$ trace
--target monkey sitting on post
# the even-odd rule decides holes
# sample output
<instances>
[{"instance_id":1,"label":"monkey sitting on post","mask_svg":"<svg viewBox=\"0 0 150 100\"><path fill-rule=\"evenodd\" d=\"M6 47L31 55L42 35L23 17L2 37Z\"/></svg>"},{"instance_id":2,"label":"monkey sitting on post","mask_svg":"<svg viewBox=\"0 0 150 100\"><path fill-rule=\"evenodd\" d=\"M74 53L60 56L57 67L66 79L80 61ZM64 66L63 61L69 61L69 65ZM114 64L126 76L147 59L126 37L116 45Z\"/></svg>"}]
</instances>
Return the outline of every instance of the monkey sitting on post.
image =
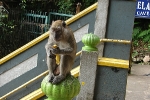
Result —
<instances>
[{"instance_id":1,"label":"monkey sitting on post","mask_svg":"<svg viewBox=\"0 0 150 100\"><path fill-rule=\"evenodd\" d=\"M48 81L51 82L53 83L51 84L56 84L60 82L65 79L65 78L70 72L74 63L74 62L76 55L76 51L77 47L73 32L72 31L66 24L65 22L61 20L57 20L57 21L52 22L52 24L49 31L49 38L47 44L45 46L46 51L47 55L47 64L49 71L49 77ZM59 54L60 56L60 63L58 66L56 63L56 58L55 60L56 54ZM56 48L52 45L56 45L57 46Z\"/></svg>"}]
</instances>

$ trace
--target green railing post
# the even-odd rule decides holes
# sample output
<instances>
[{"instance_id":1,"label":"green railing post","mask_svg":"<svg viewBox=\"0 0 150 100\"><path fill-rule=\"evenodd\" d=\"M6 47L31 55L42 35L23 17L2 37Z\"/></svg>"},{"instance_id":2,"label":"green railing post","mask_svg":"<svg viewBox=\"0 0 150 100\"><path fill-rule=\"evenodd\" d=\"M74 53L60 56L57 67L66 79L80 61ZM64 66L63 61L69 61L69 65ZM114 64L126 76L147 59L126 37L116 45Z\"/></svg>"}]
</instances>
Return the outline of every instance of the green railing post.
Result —
<instances>
[{"instance_id":1,"label":"green railing post","mask_svg":"<svg viewBox=\"0 0 150 100\"><path fill-rule=\"evenodd\" d=\"M98 53L98 48L97 50L96 45L100 42L100 38L99 40L98 36L95 35L91 33L89 34L87 34L82 37L82 42L83 42L85 46L83 47L82 48L82 53L80 59L80 73L79 80L81 84L81 89L79 95L77 96L77 100L94 100L94 90L96 78L97 65Z\"/></svg>"},{"instance_id":2,"label":"green railing post","mask_svg":"<svg viewBox=\"0 0 150 100\"><path fill-rule=\"evenodd\" d=\"M83 49L81 50L88 51L98 51L97 47L95 46L100 42L100 38L97 36L91 33L87 34L82 37L82 42L83 42L85 46L81 48Z\"/></svg>"},{"instance_id":3,"label":"green railing post","mask_svg":"<svg viewBox=\"0 0 150 100\"><path fill-rule=\"evenodd\" d=\"M80 90L80 84L78 80L78 79L71 75L68 75L64 81L60 82L60 83L55 85L49 82L48 81L48 76L46 76L43 80L41 84L41 88L43 92L48 98L45 100L71 100L76 96L77 96Z\"/></svg>"}]
</instances>

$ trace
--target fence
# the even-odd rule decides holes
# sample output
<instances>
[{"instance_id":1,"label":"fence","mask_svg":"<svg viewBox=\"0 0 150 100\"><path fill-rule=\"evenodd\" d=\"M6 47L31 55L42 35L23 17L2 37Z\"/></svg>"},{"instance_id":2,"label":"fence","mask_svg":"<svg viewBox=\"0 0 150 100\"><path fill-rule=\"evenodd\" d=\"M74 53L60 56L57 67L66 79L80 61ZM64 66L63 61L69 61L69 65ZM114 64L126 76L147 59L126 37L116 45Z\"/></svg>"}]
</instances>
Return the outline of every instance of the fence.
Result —
<instances>
[{"instance_id":1,"label":"fence","mask_svg":"<svg viewBox=\"0 0 150 100\"><path fill-rule=\"evenodd\" d=\"M59 20L57 19L65 20L73 16L72 14L66 14L64 10L64 12L59 12L56 10L51 10L51 12L32 11L26 11L22 13L22 11L18 10L10 10L7 17L1 19L3 20L0 23L0 58L4 57L5 56L15 50L39 36L45 32L48 31L49 27L50 27L50 23L54 20Z\"/></svg>"}]
</instances>

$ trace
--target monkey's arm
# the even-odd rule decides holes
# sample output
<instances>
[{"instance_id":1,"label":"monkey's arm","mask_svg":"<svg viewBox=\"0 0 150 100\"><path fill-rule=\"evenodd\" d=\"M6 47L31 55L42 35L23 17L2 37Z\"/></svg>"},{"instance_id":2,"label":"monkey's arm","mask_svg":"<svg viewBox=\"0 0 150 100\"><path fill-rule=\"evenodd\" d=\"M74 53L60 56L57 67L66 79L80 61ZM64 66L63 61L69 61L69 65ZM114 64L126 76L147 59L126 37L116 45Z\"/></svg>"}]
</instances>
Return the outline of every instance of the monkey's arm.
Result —
<instances>
[{"instance_id":1,"label":"monkey's arm","mask_svg":"<svg viewBox=\"0 0 150 100\"><path fill-rule=\"evenodd\" d=\"M61 48L56 48L52 50L52 53L57 54L70 54L74 51L73 48L69 47L71 48L59 49Z\"/></svg>"},{"instance_id":2,"label":"monkey's arm","mask_svg":"<svg viewBox=\"0 0 150 100\"><path fill-rule=\"evenodd\" d=\"M47 56L51 58L52 55L52 58L55 58L55 57L53 53L52 54L53 46L54 45L47 43L45 46ZM53 56L54 56L54 57L53 57Z\"/></svg>"}]
</instances>

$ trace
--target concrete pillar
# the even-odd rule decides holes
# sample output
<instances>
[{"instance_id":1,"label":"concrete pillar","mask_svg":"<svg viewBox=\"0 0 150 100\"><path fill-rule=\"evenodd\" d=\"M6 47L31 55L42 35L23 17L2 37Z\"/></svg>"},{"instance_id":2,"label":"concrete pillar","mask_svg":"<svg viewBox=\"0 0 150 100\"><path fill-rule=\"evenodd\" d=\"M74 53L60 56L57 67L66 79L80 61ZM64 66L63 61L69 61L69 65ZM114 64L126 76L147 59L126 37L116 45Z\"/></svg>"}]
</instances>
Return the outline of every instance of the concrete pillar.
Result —
<instances>
[{"instance_id":1,"label":"concrete pillar","mask_svg":"<svg viewBox=\"0 0 150 100\"><path fill-rule=\"evenodd\" d=\"M93 100L94 94L96 74L97 67L98 57L98 48L97 50L96 46L99 42L100 40L97 35L91 34L87 34L83 36L82 41L83 42L85 46L83 47L82 48L82 52L80 60L80 72L79 79L81 86L80 92L77 98L77 100Z\"/></svg>"},{"instance_id":2,"label":"concrete pillar","mask_svg":"<svg viewBox=\"0 0 150 100\"><path fill-rule=\"evenodd\" d=\"M104 38L105 36L106 30L107 20L108 10L109 4L109 0L98 0L98 7L96 11L96 16L95 27L94 34L95 34L101 38ZM98 45L99 53L99 57L102 57L103 56L103 52L104 44L102 43Z\"/></svg>"},{"instance_id":3,"label":"concrete pillar","mask_svg":"<svg viewBox=\"0 0 150 100\"><path fill-rule=\"evenodd\" d=\"M81 58L80 63L81 61L80 68L80 74L79 79L81 86L80 92L78 96L77 95L77 100L93 100L94 93L95 81L96 75L97 63L98 55L98 51L94 51L90 52L86 51L82 51Z\"/></svg>"}]
</instances>

